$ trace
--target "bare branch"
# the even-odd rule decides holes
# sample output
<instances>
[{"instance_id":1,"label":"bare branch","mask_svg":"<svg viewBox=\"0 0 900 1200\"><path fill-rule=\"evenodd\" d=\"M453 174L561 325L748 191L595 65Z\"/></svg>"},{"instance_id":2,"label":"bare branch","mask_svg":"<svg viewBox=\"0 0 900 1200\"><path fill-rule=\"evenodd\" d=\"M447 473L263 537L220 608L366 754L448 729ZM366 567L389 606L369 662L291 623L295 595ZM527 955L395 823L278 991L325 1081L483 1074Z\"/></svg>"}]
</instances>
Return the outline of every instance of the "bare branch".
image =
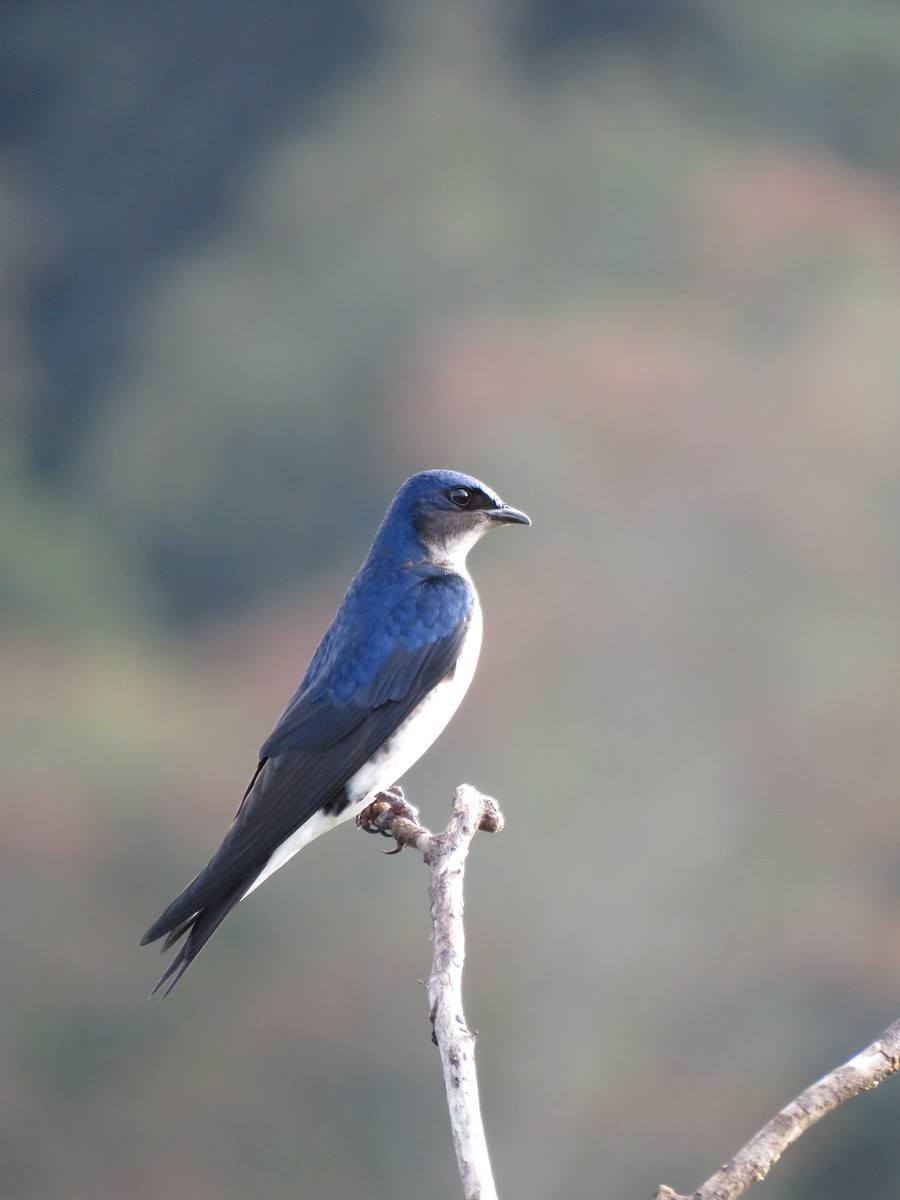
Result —
<instances>
[{"instance_id":1,"label":"bare branch","mask_svg":"<svg viewBox=\"0 0 900 1200\"><path fill-rule=\"evenodd\" d=\"M871 1045L809 1087L775 1116L727 1163L690 1197L681 1195L662 1185L656 1193L657 1200L736 1200L752 1183L764 1178L786 1149L823 1116L846 1100L876 1086L900 1068L900 1019L882 1033Z\"/></svg>"},{"instance_id":2,"label":"bare branch","mask_svg":"<svg viewBox=\"0 0 900 1200\"><path fill-rule=\"evenodd\" d=\"M465 954L463 882L466 859L472 839L479 829L496 833L503 829L503 817L495 801L466 784L455 791L451 819L445 831L436 835L417 823L415 815L393 791L370 806L358 821L362 827L392 835L400 849L407 845L419 850L430 870L429 894L432 919L433 963L426 983L434 1041L440 1050L453 1137L465 1200L497 1200L481 1114L474 1053L475 1035L466 1026L462 1001L462 973Z\"/></svg>"}]
</instances>

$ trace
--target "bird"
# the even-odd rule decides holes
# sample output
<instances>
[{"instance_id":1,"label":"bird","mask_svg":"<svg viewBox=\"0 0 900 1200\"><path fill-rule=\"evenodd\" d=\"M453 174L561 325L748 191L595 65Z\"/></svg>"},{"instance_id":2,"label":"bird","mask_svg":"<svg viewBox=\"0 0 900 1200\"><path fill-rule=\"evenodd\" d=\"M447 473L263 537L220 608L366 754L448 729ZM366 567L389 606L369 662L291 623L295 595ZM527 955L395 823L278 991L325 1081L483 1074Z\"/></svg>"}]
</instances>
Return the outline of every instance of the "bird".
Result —
<instances>
[{"instance_id":1,"label":"bird","mask_svg":"<svg viewBox=\"0 0 900 1200\"><path fill-rule=\"evenodd\" d=\"M490 487L466 474L443 469L422 471L407 479L394 496L364 561L353 578L300 683L258 754L257 764L231 826L210 860L142 936L141 946L164 938L162 953L186 938L150 994L168 995L225 918L237 905L308 843L344 821L359 817L379 795L403 796L396 784L438 737L458 707L473 678L482 640L482 614L479 598L466 565L467 554L486 532L507 524L531 525L528 515L504 503Z\"/></svg>"}]
</instances>

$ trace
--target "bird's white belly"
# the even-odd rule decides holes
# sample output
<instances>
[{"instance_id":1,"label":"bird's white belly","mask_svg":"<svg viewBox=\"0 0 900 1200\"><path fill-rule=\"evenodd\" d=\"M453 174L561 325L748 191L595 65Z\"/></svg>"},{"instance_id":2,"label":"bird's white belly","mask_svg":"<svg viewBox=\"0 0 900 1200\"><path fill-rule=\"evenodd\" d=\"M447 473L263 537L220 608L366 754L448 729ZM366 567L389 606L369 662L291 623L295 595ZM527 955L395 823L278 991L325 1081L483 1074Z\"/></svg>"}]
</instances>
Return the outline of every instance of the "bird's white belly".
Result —
<instances>
[{"instance_id":1,"label":"bird's white belly","mask_svg":"<svg viewBox=\"0 0 900 1200\"><path fill-rule=\"evenodd\" d=\"M338 813L320 811L314 814L274 851L260 874L244 894L244 898L306 845L337 825L358 815L381 792L395 784L435 741L454 714L471 683L479 655L482 638L482 613L476 596L466 638L452 674L432 689L379 750L349 780L346 786L347 806Z\"/></svg>"},{"instance_id":2,"label":"bird's white belly","mask_svg":"<svg viewBox=\"0 0 900 1200\"><path fill-rule=\"evenodd\" d=\"M437 685L411 713L379 751L347 782L347 796L355 815L373 799L375 795L396 783L433 743L449 722L471 683L479 654L482 635L482 620L480 608L476 600L465 641L452 675Z\"/></svg>"}]
</instances>

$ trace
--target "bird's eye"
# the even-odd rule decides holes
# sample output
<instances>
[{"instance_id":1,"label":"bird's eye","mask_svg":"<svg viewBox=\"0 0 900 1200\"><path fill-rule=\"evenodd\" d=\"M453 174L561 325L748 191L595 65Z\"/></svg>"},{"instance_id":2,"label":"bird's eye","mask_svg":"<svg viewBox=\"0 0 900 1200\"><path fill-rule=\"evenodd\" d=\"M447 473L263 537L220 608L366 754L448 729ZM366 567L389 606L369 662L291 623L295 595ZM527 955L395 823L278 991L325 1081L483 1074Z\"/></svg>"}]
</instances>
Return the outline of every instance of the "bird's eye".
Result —
<instances>
[{"instance_id":1,"label":"bird's eye","mask_svg":"<svg viewBox=\"0 0 900 1200\"><path fill-rule=\"evenodd\" d=\"M448 496L454 504L461 508L467 507L471 500L471 493L468 488L461 486L454 486L448 490Z\"/></svg>"}]
</instances>

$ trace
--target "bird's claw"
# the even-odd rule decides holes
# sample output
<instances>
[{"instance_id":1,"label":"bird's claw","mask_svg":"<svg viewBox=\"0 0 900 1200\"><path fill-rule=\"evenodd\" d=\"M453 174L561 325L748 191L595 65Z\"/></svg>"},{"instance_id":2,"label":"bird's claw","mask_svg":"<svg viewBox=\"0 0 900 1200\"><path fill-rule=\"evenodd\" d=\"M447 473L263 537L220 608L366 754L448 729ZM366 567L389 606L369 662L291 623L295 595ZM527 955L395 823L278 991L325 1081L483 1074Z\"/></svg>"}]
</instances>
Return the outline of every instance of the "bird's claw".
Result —
<instances>
[{"instance_id":1,"label":"bird's claw","mask_svg":"<svg viewBox=\"0 0 900 1200\"><path fill-rule=\"evenodd\" d=\"M416 824L420 823L418 810L406 801L401 786L395 785L382 793L356 817L356 823L358 828L368 833L381 835L390 838L394 837L390 825L393 818L400 817ZM391 855L399 853L404 847L399 842L395 848L383 853Z\"/></svg>"}]
</instances>

